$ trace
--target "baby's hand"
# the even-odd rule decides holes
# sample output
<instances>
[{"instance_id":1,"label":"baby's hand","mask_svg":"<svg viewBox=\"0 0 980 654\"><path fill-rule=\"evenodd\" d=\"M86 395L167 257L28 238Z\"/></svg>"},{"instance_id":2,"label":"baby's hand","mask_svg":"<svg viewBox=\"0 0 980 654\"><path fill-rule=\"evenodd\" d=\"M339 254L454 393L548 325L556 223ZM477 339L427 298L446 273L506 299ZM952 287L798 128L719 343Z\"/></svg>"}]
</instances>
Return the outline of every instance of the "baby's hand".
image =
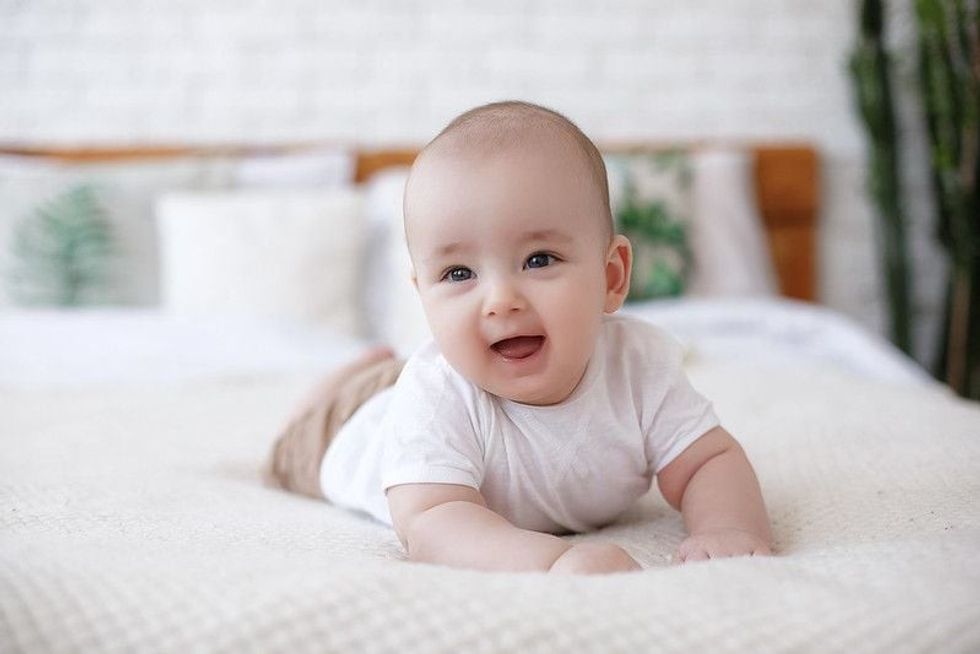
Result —
<instances>
[{"instance_id":1,"label":"baby's hand","mask_svg":"<svg viewBox=\"0 0 980 654\"><path fill-rule=\"evenodd\" d=\"M635 571L643 569L627 552L620 547L610 543L579 543L566 550L552 565L549 572L560 574L603 574Z\"/></svg>"},{"instance_id":2,"label":"baby's hand","mask_svg":"<svg viewBox=\"0 0 980 654\"><path fill-rule=\"evenodd\" d=\"M681 543L674 558L674 564L692 561L738 556L767 556L772 554L769 544L756 535L746 531L735 529L726 529L693 534Z\"/></svg>"}]
</instances>

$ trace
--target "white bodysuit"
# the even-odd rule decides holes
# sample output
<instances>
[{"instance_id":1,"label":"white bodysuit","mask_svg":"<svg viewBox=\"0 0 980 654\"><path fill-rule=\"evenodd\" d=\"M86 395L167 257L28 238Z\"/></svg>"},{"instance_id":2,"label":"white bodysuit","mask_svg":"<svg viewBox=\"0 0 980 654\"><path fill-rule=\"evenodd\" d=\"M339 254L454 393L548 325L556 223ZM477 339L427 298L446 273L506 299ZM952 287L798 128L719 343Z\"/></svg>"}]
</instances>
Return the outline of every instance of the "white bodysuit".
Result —
<instances>
[{"instance_id":1,"label":"white bodysuit","mask_svg":"<svg viewBox=\"0 0 980 654\"><path fill-rule=\"evenodd\" d=\"M337 433L321 464L321 485L325 497L336 505L364 512L385 523L392 524L384 490L395 485L409 483L452 483L478 488L490 508L518 527L554 533L585 532L610 523L651 487L653 476L704 433L719 424L711 403L692 388L683 371L681 346L660 329L636 318L605 315L595 352L579 385L563 403L547 406L524 405L492 395L461 377L446 361L432 342L411 355L396 384L370 398Z\"/></svg>"}]
</instances>

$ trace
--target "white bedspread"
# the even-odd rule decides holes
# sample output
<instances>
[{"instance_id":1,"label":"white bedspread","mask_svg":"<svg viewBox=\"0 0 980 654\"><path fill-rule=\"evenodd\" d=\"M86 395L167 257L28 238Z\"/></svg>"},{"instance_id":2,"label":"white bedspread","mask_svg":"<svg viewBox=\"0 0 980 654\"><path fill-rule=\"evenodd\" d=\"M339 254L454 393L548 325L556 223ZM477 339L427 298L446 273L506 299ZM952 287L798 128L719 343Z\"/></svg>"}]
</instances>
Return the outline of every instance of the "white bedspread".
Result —
<instances>
[{"instance_id":1,"label":"white bedspread","mask_svg":"<svg viewBox=\"0 0 980 654\"><path fill-rule=\"evenodd\" d=\"M703 357L694 361L691 373L695 385L713 399L725 425L742 441L757 469L773 520L777 557L714 560L672 567L668 557L684 536L680 517L653 491L614 527L576 538L613 540L627 548L647 569L637 574L562 579L542 574L486 574L405 562L395 536L384 527L321 503L262 487L257 473L278 423L310 379L293 375L67 390L4 390L0 395L0 639L2 652L161 651L565 652L926 651L977 652L980 644L980 408L935 389L868 380L824 369L800 367L793 371L714 362Z\"/></svg>"}]
</instances>

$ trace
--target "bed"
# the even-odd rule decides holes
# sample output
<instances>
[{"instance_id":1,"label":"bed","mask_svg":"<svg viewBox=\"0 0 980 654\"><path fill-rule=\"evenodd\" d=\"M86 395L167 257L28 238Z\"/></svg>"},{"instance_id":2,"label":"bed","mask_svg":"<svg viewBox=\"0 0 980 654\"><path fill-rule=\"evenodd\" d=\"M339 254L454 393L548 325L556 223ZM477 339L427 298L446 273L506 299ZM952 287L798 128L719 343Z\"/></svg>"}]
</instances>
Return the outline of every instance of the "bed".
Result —
<instances>
[{"instance_id":1,"label":"bed","mask_svg":"<svg viewBox=\"0 0 980 654\"><path fill-rule=\"evenodd\" d=\"M409 563L392 531L361 516L263 486L259 471L279 423L322 370L364 348L369 340L307 325L233 317L172 315L154 307L0 312L0 650L16 652L137 651L598 651L979 651L980 636L980 405L959 399L886 343L813 301L816 169L812 150L773 147L757 157L757 194L781 294L777 297L698 298L636 303L627 310L665 326L686 346L688 373L747 451L757 470L772 519L776 557L713 560L678 566L669 557L684 536L682 521L654 489L613 526L569 540L609 539L625 547L645 568L640 574L556 579L542 574L490 574ZM412 156L409 151L369 152L358 157L357 182Z\"/></svg>"}]
</instances>

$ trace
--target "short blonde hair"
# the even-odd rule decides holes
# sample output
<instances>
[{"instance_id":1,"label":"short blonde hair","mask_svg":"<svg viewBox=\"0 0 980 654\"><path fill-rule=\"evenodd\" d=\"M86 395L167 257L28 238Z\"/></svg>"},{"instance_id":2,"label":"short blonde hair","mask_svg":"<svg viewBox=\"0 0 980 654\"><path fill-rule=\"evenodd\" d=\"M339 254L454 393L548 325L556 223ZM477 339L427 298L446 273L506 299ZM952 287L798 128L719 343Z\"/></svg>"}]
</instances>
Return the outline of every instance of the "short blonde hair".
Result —
<instances>
[{"instance_id":1,"label":"short blonde hair","mask_svg":"<svg viewBox=\"0 0 980 654\"><path fill-rule=\"evenodd\" d=\"M603 215L605 232L611 237L613 230L613 224L606 167L598 148L571 120L556 111L528 102L511 100L491 103L473 108L456 117L434 138L425 146L423 152L446 140L461 140L465 147L497 149L517 144L523 141L529 132L542 131L552 131L570 140L584 156L584 161L599 195L600 205Z\"/></svg>"}]
</instances>

